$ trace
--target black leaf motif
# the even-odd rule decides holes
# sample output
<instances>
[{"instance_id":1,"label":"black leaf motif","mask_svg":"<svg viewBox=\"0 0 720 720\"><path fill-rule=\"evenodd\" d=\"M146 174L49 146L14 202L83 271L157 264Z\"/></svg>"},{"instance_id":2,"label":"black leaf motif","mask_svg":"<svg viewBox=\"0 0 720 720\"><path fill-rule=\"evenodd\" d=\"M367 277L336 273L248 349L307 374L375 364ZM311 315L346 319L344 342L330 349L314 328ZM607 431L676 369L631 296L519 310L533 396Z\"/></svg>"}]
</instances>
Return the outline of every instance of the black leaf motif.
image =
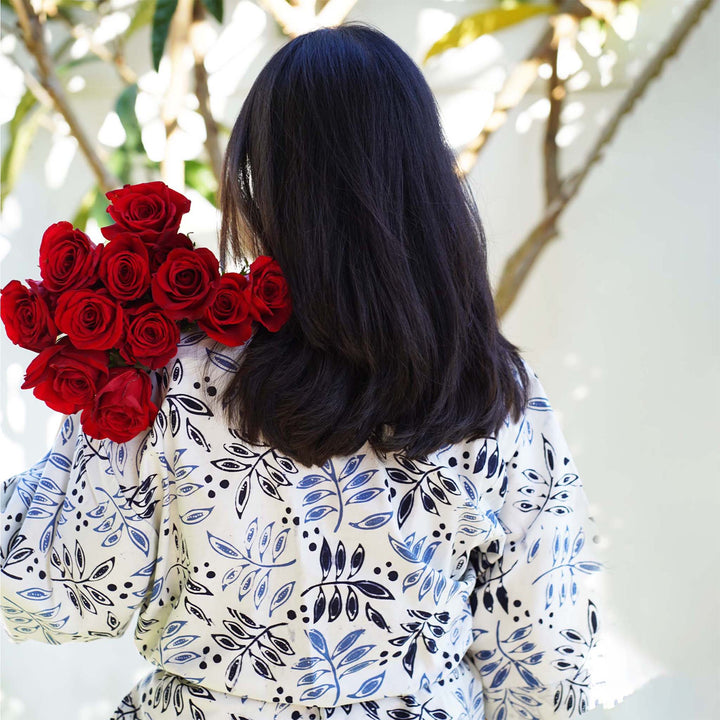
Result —
<instances>
[{"instance_id":1,"label":"black leaf motif","mask_svg":"<svg viewBox=\"0 0 720 720\"><path fill-rule=\"evenodd\" d=\"M242 654L233 659L233 661L227 667L225 675L225 684L227 690L232 690L236 682L241 669L242 659Z\"/></svg>"},{"instance_id":2,"label":"black leaf motif","mask_svg":"<svg viewBox=\"0 0 720 720\"><path fill-rule=\"evenodd\" d=\"M337 619L342 611L342 599L338 587L336 586L328 606L328 620L331 622Z\"/></svg>"},{"instance_id":3,"label":"black leaf motif","mask_svg":"<svg viewBox=\"0 0 720 720\"><path fill-rule=\"evenodd\" d=\"M191 713L191 720L206 720L206 717L203 711L199 708L190 700L189 702L189 706Z\"/></svg>"},{"instance_id":4,"label":"black leaf motif","mask_svg":"<svg viewBox=\"0 0 720 720\"><path fill-rule=\"evenodd\" d=\"M368 580L357 580L354 584L355 587L368 597L379 599L394 599L394 597L386 587L376 582Z\"/></svg>"},{"instance_id":5,"label":"black leaf motif","mask_svg":"<svg viewBox=\"0 0 720 720\"><path fill-rule=\"evenodd\" d=\"M417 638L415 638L410 644L404 656L402 662L403 666L408 674L412 677L414 668L414 664L417 650Z\"/></svg>"},{"instance_id":6,"label":"black leaf motif","mask_svg":"<svg viewBox=\"0 0 720 720\"><path fill-rule=\"evenodd\" d=\"M450 504L448 499L441 487L434 482L432 480L428 479L427 483L431 493L434 498L440 502L444 504Z\"/></svg>"},{"instance_id":7,"label":"black leaf motif","mask_svg":"<svg viewBox=\"0 0 720 720\"><path fill-rule=\"evenodd\" d=\"M234 621L230 620L223 620L223 624L232 634L241 639L250 639L252 636L238 623Z\"/></svg>"},{"instance_id":8,"label":"black leaf motif","mask_svg":"<svg viewBox=\"0 0 720 720\"><path fill-rule=\"evenodd\" d=\"M252 665L257 674L264 678L270 680L274 680L275 678L270 669L267 663L262 659L256 656L252 656Z\"/></svg>"},{"instance_id":9,"label":"black leaf motif","mask_svg":"<svg viewBox=\"0 0 720 720\"><path fill-rule=\"evenodd\" d=\"M210 635L216 643L222 647L227 650L240 650L244 648L244 645L238 643L235 639L228 635L218 633L214 633Z\"/></svg>"},{"instance_id":10,"label":"black leaf motif","mask_svg":"<svg viewBox=\"0 0 720 720\"><path fill-rule=\"evenodd\" d=\"M26 547L17 550L11 553L8 557L5 563L6 568L9 565L25 560L28 556L32 555L33 551L30 547Z\"/></svg>"},{"instance_id":11,"label":"black leaf motif","mask_svg":"<svg viewBox=\"0 0 720 720\"><path fill-rule=\"evenodd\" d=\"M553 447L549 440L543 435L543 442L546 465L551 475L554 469L555 463L555 452Z\"/></svg>"},{"instance_id":12,"label":"black leaf motif","mask_svg":"<svg viewBox=\"0 0 720 720\"><path fill-rule=\"evenodd\" d=\"M206 404L197 398L184 394L174 394L168 397L176 402L187 412L191 414L212 417L213 413Z\"/></svg>"},{"instance_id":13,"label":"black leaf motif","mask_svg":"<svg viewBox=\"0 0 720 720\"><path fill-rule=\"evenodd\" d=\"M434 501L430 495L421 488L420 487L420 492L423 506L425 509L427 511L434 514L439 515L436 505Z\"/></svg>"},{"instance_id":14,"label":"black leaf motif","mask_svg":"<svg viewBox=\"0 0 720 720\"><path fill-rule=\"evenodd\" d=\"M270 480L263 476L258 475L258 482L262 490L269 496L277 500L282 500L282 498L274 484L270 482Z\"/></svg>"},{"instance_id":15,"label":"black leaf motif","mask_svg":"<svg viewBox=\"0 0 720 720\"><path fill-rule=\"evenodd\" d=\"M422 474L421 471L412 460L401 454L395 454L395 458L405 469L414 474Z\"/></svg>"},{"instance_id":16,"label":"black leaf motif","mask_svg":"<svg viewBox=\"0 0 720 720\"><path fill-rule=\"evenodd\" d=\"M474 473L479 473L485 465L487 458L487 441L485 441L482 446L476 457L476 458L473 470Z\"/></svg>"},{"instance_id":17,"label":"black leaf motif","mask_svg":"<svg viewBox=\"0 0 720 720\"><path fill-rule=\"evenodd\" d=\"M594 603L590 599L588 602L588 625L591 637L591 638L597 633L598 627L598 617L596 607Z\"/></svg>"},{"instance_id":18,"label":"black leaf motif","mask_svg":"<svg viewBox=\"0 0 720 720\"><path fill-rule=\"evenodd\" d=\"M115 558L111 556L111 558L97 565L89 577L89 581L93 582L101 579L108 575L112 570L114 566L115 562Z\"/></svg>"},{"instance_id":19,"label":"black leaf motif","mask_svg":"<svg viewBox=\"0 0 720 720\"><path fill-rule=\"evenodd\" d=\"M499 603L506 613L508 613L508 594L506 588L501 583L496 590L496 596Z\"/></svg>"},{"instance_id":20,"label":"black leaf motif","mask_svg":"<svg viewBox=\"0 0 720 720\"><path fill-rule=\"evenodd\" d=\"M78 569L81 575L83 574L85 566L85 556L81 546L76 538L75 547L75 558L77 563Z\"/></svg>"},{"instance_id":21,"label":"black leaf motif","mask_svg":"<svg viewBox=\"0 0 720 720\"><path fill-rule=\"evenodd\" d=\"M161 712L164 712L169 707L172 697L172 681L165 686L163 694L163 701L162 708Z\"/></svg>"},{"instance_id":22,"label":"black leaf motif","mask_svg":"<svg viewBox=\"0 0 720 720\"><path fill-rule=\"evenodd\" d=\"M346 558L346 552L345 547L342 541L339 541L336 550L335 558L336 574L336 578L340 576L344 569Z\"/></svg>"},{"instance_id":23,"label":"black leaf motif","mask_svg":"<svg viewBox=\"0 0 720 720\"><path fill-rule=\"evenodd\" d=\"M349 620L353 621L357 616L359 608L358 598L356 593L352 587L349 587L345 607L347 616Z\"/></svg>"},{"instance_id":24,"label":"black leaf motif","mask_svg":"<svg viewBox=\"0 0 720 720\"><path fill-rule=\"evenodd\" d=\"M225 472L240 472L248 469L251 465L239 461L233 458L222 458L217 460L211 460L212 465Z\"/></svg>"},{"instance_id":25,"label":"black leaf motif","mask_svg":"<svg viewBox=\"0 0 720 720\"><path fill-rule=\"evenodd\" d=\"M488 612L492 612L494 606L494 602L492 594L488 588L485 588L483 595L483 603L485 608Z\"/></svg>"},{"instance_id":26,"label":"black leaf motif","mask_svg":"<svg viewBox=\"0 0 720 720\"><path fill-rule=\"evenodd\" d=\"M332 554L326 538L323 538L320 555L320 562L323 580L325 580L329 574L332 563Z\"/></svg>"},{"instance_id":27,"label":"black leaf motif","mask_svg":"<svg viewBox=\"0 0 720 720\"><path fill-rule=\"evenodd\" d=\"M270 641L275 647L278 650L282 653L286 655L291 655L295 654L294 651L288 642L284 639L276 636L271 633L268 633L267 636Z\"/></svg>"},{"instance_id":28,"label":"black leaf motif","mask_svg":"<svg viewBox=\"0 0 720 720\"><path fill-rule=\"evenodd\" d=\"M557 688L555 693L553 703L555 712L559 709L562 701L562 689L563 691L562 685Z\"/></svg>"},{"instance_id":29,"label":"black leaf motif","mask_svg":"<svg viewBox=\"0 0 720 720\"><path fill-rule=\"evenodd\" d=\"M359 571L363 564L365 556L365 552L364 548L362 544L358 544L351 558L350 565L350 572L348 577L351 578Z\"/></svg>"},{"instance_id":30,"label":"black leaf motif","mask_svg":"<svg viewBox=\"0 0 720 720\"><path fill-rule=\"evenodd\" d=\"M486 476L488 478L492 477L495 473L497 469L499 462L499 451L497 446L496 446L488 461L488 466Z\"/></svg>"},{"instance_id":31,"label":"black leaf motif","mask_svg":"<svg viewBox=\"0 0 720 720\"><path fill-rule=\"evenodd\" d=\"M366 617L372 622L380 628L389 631L389 627L386 623L383 616L378 612L368 603L366 603Z\"/></svg>"},{"instance_id":32,"label":"black leaf motif","mask_svg":"<svg viewBox=\"0 0 720 720\"><path fill-rule=\"evenodd\" d=\"M410 514L414 501L414 492L411 490L404 495L399 505L398 512L399 527L402 527Z\"/></svg>"},{"instance_id":33,"label":"black leaf motif","mask_svg":"<svg viewBox=\"0 0 720 720\"><path fill-rule=\"evenodd\" d=\"M235 511L239 518L241 518L246 507L250 493L250 481L249 477L244 477L237 489L235 496Z\"/></svg>"},{"instance_id":34,"label":"black leaf motif","mask_svg":"<svg viewBox=\"0 0 720 720\"><path fill-rule=\"evenodd\" d=\"M313 615L313 622L317 623L322 616L325 610L326 604L326 600L324 592L320 587L318 596L314 604Z\"/></svg>"},{"instance_id":35,"label":"black leaf motif","mask_svg":"<svg viewBox=\"0 0 720 720\"><path fill-rule=\"evenodd\" d=\"M188 592L192 594L209 595L213 595L212 591L208 588L202 584L196 581L192 577L188 577L186 581L186 588Z\"/></svg>"},{"instance_id":36,"label":"black leaf motif","mask_svg":"<svg viewBox=\"0 0 720 720\"><path fill-rule=\"evenodd\" d=\"M180 414L176 406L173 402L169 400L169 411L170 417L171 433L173 437L177 435L180 429L181 423L181 419Z\"/></svg>"},{"instance_id":37,"label":"black leaf motif","mask_svg":"<svg viewBox=\"0 0 720 720\"><path fill-rule=\"evenodd\" d=\"M95 588L91 586L86 586L85 589L91 596L95 601L102 605L113 606L114 604L105 594Z\"/></svg>"},{"instance_id":38,"label":"black leaf motif","mask_svg":"<svg viewBox=\"0 0 720 720\"><path fill-rule=\"evenodd\" d=\"M63 560L65 567L72 571L73 564L71 555L67 547L63 545Z\"/></svg>"},{"instance_id":39,"label":"black leaf motif","mask_svg":"<svg viewBox=\"0 0 720 720\"><path fill-rule=\"evenodd\" d=\"M175 713L179 716L184 708L184 698L182 690L183 686L182 684L177 684L174 692L173 701Z\"/></svg>"},{"instance_id":40,"label":"black leaf motif","mask_svg":"<svg viewBox=\"0 0 720 720\"><path fill-rule=\"evenodd\" d=\"M398 468L390 468L386 471L391 480L400 483L405 484L409 484L414 482L412 478L406 473L402 470Z\"/></svg>"},{"instance_id":41,"label":"black leaf motif","mask_svg":"<svg viewBox=\"0 0 720 720\"><path fill-rule=\"evenodd\" d=\"M190 422L189 418L186 418L186 432L188 437L195 443L209 452L211 449L202 432Z\"/></svg>"}]
</instances>

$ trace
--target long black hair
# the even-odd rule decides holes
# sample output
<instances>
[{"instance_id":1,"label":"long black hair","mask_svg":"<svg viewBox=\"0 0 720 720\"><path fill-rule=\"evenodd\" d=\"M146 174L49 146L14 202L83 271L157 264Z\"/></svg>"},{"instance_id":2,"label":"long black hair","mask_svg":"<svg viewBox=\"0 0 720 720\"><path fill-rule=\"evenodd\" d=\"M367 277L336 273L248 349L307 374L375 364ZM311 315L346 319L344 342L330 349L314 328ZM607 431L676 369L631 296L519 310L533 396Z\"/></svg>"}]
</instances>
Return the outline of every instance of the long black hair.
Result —
<instances>
[{"instance_id":1,"label":"long black hair","mask_svg":"<svg viewBox=\"0 0 720 720\"><path fill-rule=\"evenodd\" d=\"M436 101L418 66L394 41L372 26L355 20L333 28L322 28L296 37L276 52L262 69L247 95L228 142L219 193L221 209L220 254L223 268L229 258L247 267L260 254L274 257L287 280L293 309L291 317L277 333L259 326L240 354L240 370L221 394L229 424L250 444L266 443L307 465L321 465L332 456L353 454L367 441L378 454L398 451L417 459L449 443L495 435L510 412L516 422L527 402L528 378L518 350L499 331L488 274L484 232L471 189L458 175L455 157L443 134Z\"/></svg>"}]
</instances>

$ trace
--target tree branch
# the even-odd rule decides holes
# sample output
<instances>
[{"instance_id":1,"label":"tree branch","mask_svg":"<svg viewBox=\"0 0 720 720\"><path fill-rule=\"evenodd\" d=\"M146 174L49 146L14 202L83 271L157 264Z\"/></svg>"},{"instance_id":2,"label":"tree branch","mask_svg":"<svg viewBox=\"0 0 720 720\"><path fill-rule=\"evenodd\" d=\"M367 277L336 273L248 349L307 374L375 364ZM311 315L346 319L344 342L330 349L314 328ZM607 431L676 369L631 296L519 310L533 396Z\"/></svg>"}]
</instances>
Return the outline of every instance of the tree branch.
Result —
<instances>
[{"instance_id":1,"label":"tree branch","mask_svg":"<svg viewBox=\"0 0 720 720\"><path fill-rule=\"evenodd\" d=\"M71 134L77 139L79 148L88 162L100 188L105 193L117 186L117 182L105 167L70 104L55 71L54 64L49 54L43 35L43 24L34 10L29 0L11 0L19 22L25 46L37 63L40 84L52 100L54 107L63 117L70 128Z\"/></svg>"},{"instance_id":2,"label":"tree branch","mask_svg":"<svg viewBox=\"0 0 720 720\"><path fill-rule=\"evenodd\" d=\"M495 296L497 318L502 318L511 306L545 246L558 235L556 224L558 218L578 191L592 166L601 159L604 148L613 138L622 119L644 93L653 78L659 75L665 62L676 53L713 0L698 0L674 27L666 41L662 44L641 75L618 106L588 154L587 159L581 169L562 182L558 195L546 209L544 216L505 264Z\"/></svg>"},{"instance_id":3,"label":"tree branch","mask_svg":"<svg viewBox=\"0 0 720 720\"><path fill-rule=\"evenodd\" d=\"M172 19L167 42L171 70L168 88L164 98L161 113L166 135L164 155L161 165L162 179L170 186L179 191L184 189L185 166L180 145L182 141L177 121L188 89L188 78L185 55L189 47L189 32L192 21L194 0L179 0Z\"/></svg>"},{"instance_id":4,"label":"tree branch","mask_svg":"<svg viewBox=\"0 0 720 720\"><path fill-rule=\"evenodd\" d=\"M220 182L222 163L222 155L218 138L219 134L218 125L211 112L208 84L208 75L204 64L206 51L200 40L200 34L203 26L206 22L205 17L205 10L200 0L195 0L193 11L193 20L190 30L190 41L192 45L194 60L195 92L199 106L199 111L204 121L206 133L205 146L209 157L212 170L217 182Z\"/></svg>"}]
</instances>

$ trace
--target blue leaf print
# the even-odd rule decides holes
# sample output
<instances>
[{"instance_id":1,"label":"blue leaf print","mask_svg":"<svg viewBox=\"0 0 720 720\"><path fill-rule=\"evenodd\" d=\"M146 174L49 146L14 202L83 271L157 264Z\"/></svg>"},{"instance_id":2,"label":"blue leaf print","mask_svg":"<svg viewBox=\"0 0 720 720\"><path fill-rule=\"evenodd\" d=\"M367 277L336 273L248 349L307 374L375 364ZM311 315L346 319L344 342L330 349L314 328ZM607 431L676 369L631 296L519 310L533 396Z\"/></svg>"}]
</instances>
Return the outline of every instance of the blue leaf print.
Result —
<instances>
[{"instance_id":1,"label":"blue leaf print","mask_svg":"<svg viewBox=\"0 0 720 720\"><path fill-rule=\"evenodd\" d=\"M322 662L322 658L316 657L307 657L299 660L296 664L292 666L294 670L295 669L302 670L311 668L319 662Z\"/></svg>"},{"instance_id":2,"label":"blue leaf print","mask_svg":"<svg viewBox=\"0 0 720 720\"><path fill-rule=\"evenodd\" d=\"M300 480L297 484L298 489L306 489L311 488L321 483L330 481L331 480L327 477L319 475L308 475Z\"/></svg>"},{"instance_id":3,"label":"blue leaf print","mask_svg":"<svg viewBox=\"0 0 720 720\"><path fill-rule=\"evenodd\" d=\"M166 663L181 664L186 663L192 660L201 658L200 654L196 652L182 651L171 656L165 659Z\"/></svg>"},{"instance_id":4,"label":"blue leaf print","mask_svg":"<svg viewBox=\"0 0 720 720\"><path fill-rule=\"evenodd\" d=\"M205 508L199 508L193 509L180 516L180 518L183 523L188 525L197 524L201 522L208 517L214 508L212 507Z\"/></svg>"},{"instance_id":5,"label":"blue leaf print","mask_svg":"<svg viewBox=\"0 0 720 720\"><path fill-rule=\"evenodd\" d=\"M69 459L65 456L59 453L54 452L50 454L49 459L50 463L62 471L69 472L71 468L71 463Z\"/></svg>"},{"instance_id":6,"label":"blue leaf print","mask_svg":"<svg viewBox=\"0 0 720 720\"><path fill-rule=\"evenodd\" d=\"M383 526L394 516L392 511L387 512L381 512L372 514L357 522L349 522L348 524L351 526L361 530L373 530Z\"/></svg>"},{"instance_id":7,"label":"blue leaf print","mask_svg":"<svg viewBox=\"0 0 720 720\"><path fill-rule=\"evenodd\" d=\"M339 641L333 652L331 657L334 658L338 655L347 651L365 631L363 628L349 633Z\"/></svg>"},{"instance_id":8,"label":"blue leaf print","mask_svg":"<svg viewBox=\"0 0 720 720\"><path fill-rule=\"evenodd\" d=\"M363 682L359 689L354 693L349 694L348 697L360 699L376 693L383 683L385 674L385 671L384 671L378 675L374 676Z\"/></svg>"},{"instance_id":9,"label":"blue leaf print","mask_svg":"<svg viewBox=\"0 0 720 720\"><path fill-rule=\"evenodd\" d=\"M361 490L347 498L346 504L364 503L370 501L379 494L384 491L380 488L366 488L368 489Z\"/></svg>"},{"instance_id":10,"label":"blue leaf print","mask_svg":"<svg viewBox=\"0 0 720 720\"><path fill-rule=\"evenodd\" d=\"M313 688L309 689L303 692L299 699L300 701L315 700L322 696L328 691L334 688L334 686L330 684L324 684Z\"/></svg>"},{"instance_id":11,"label":"blue leaf print","mask_svg":"<svg viewBox=\"0 0 720 720\"><path fill-rule=\"evenodd\" d=\"M313 647L325 657L328 655L328 651L327 644L324 637L321 632L315 629L310 629L307 633L311 643Z\"/></svg>"},{"instance_id":12,"label":"blue leaf print","mask_svg":"<svg viewBox=\"0 0 720 720\"><path fill-rule=\"evenodd\" d=\"M224 371L231 373L236 373L239 369L238 363L228 355L206 348L206 353L212 364Z\"/></svg>"},{"instance_id":13,"label":"blue leaf print","mask_svg":"<svg viewBox=\"0 0 720 720\"><path fill-rule=\"evenodd\" d=\"M241 559L243 556L232 544L213 535L208 530L207 532L208 538L211 546L218 554L231 559Z\"/></svg>"},{"instance_id":14,"label":"blue leaf print","mask_svg":"<svg viewBox=\"0 0 720 720\"><path fill-rule=\"evenodd\" d=\"M37 601L47 600L52 594L49 590L37 587L33 587L17 591L17 594L30 600Z\"/></svg>"},{"instance_id":15,"label":"blue leaf print","mask_svg":"<svg viewBox=\"0 0 720 720\"><path fill-rule=\"evenodd\" d=\"M300 686L313 684L316 680L324 674L331 672L327 669L321 669L308 673L304 675L297 681L297 685Z\"/></svg>"},{"instance_id":16,"label":"blue leaf print","mask_svg":"<svg viewBox=\"0 0 720 720\"><path fill-rule=\"evenodd\" d=\"M310 522L318 520L324 517L332 512L337 512L336 508L328 505L321 505L310 510L306 513L305 518L305 522Z\"/></svg>"},{"instance_id":17,"label":"blue leaf print","mask_svg":"<svg viewBox=\"0 0 720 720\"><path fill-rule=\"evenodd\" d=\"M134 545L136 545L147 556L150 548L150 544L147 535L137 527L128 524L128 533Z\"/></svg>"},{"instance_id":18,"label":"blue leaf print","mask_svg":"<svg viewBox=\"0 0 720 720\"><path fill-rule=\"evenodd\" d=\"M295 585L295 581L290 581L278 589L275 593L271 601L268 614L271 616L274 611L288 601L292 594Z\"/></svg>"}]
</instances>

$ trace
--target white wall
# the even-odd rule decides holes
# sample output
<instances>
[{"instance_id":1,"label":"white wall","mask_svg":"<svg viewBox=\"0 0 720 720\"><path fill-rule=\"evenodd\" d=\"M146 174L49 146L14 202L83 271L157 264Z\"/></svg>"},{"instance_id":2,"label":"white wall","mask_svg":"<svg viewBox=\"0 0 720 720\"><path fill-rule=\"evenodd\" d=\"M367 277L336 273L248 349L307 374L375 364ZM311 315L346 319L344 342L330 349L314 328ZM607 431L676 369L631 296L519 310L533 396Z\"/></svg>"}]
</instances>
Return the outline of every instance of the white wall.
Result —
<instances>
[{"instance_id":1,"label":"white wall","mask_svg":"<svg viewBox=\"0 0 720 720\"><path fill-rule=\"evenodd\" d=\"M618 627L631 653L633 678L665 670L614 709L593 711L594 720L708 720L720 716L717 686L719 629L718 546L714 521L718 506L718 434L720 309L719 295L720 99L717 88L719 10L717 3L628 117L559 224L561 234L545 252L502 327L508 338L519 345L541 378L561 421L606 541ZM33 643L14 645L2 637L2 718L105 720L131 685L151 667L135 652L130 631L123 639L54 647ZM497 279L505 258L534 224L542 207L542 122L534 121L526 132L518 132L517 119L542 95L533 95L512 114L505 128L491 139L471 177L488 235L492 277ZM69 216L91 179L81 159L75 158L60 186L49 188L46 179L49 139L41 135L31 148L29 164L3 217L2 284L15 277L37 277L37 249L46 225ZM5 476L28 466L44 453L58 418L17 386L32 355L2 340L0 465ZM350 17L372 21L418 60L434 25L484 6L477 2L393 2L360 0ZM469 130L462 117L478 115L466 101L482 102L482 84L493 80L492 72L481 83L437 65L427 73L454 138ZM579 135L563 154L562 170L577 167L599 128L597 117L618 101L624 89L583 91L570 98L582 102ZM244 76L227 103L225 122L231 123L249 84L283 39L270 23L243 56ZM643 8L634 53L642 59L668 33L682 5L662 0ZM118 86L102 70L82 95L84 117L90 128L98 128ZM520 58L538 34L544 20L536 18L523 29L496 36L506 48L498 63ZM189 223L207 243L212 241L215 218L197 201L198 214ZM146 37L137 38L136 64L147 63Z\"/></svg>"}]
</instances>

